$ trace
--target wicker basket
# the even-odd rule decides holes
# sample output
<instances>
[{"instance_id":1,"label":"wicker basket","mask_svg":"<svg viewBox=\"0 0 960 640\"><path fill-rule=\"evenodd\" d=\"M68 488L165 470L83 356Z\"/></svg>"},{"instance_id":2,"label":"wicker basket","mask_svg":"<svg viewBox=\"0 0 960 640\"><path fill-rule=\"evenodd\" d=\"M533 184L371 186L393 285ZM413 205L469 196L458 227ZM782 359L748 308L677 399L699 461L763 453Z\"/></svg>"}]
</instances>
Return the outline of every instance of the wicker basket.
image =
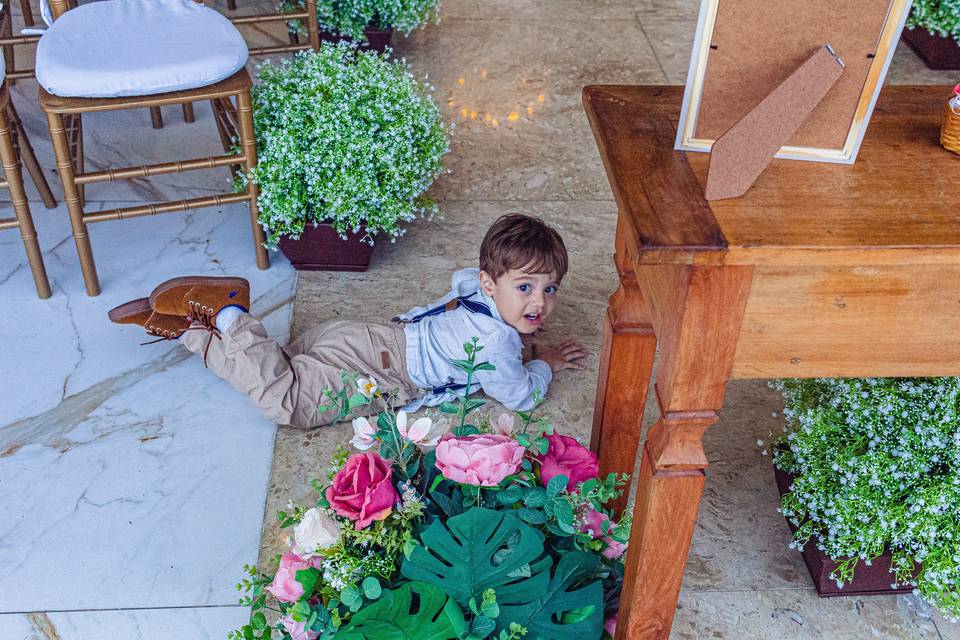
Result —
<instances>
[{"instance_id":1,"label":"wicker basket","mask_svg":"<svg viewBox=\"0 0 960 640\"><path fill-rule=\"evenodd\" d=\"M960 114L954 113L949 104L946 107L945 119L941 129L940 141L942 146L948 150L960 154Z\"/></svg>"}]
</instances>

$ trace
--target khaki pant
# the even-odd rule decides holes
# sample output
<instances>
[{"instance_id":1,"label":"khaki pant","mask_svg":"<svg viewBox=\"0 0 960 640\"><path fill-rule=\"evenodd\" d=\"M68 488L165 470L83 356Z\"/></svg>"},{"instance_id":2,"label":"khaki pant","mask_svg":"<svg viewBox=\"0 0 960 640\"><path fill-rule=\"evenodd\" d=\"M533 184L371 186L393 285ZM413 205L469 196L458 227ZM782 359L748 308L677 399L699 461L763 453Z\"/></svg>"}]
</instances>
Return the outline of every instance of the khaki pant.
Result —
<instances>
[{"instance_id":1,"label":"khaki pant","mask_svg":"<svg viewBox=\"0 0 960 640\"><path fill-rule=\"evenodd\" d=\"M206 331L192 330L183 334L180 341L190 351L202 355L208 344L207 367L238 390L253 399L267 418L277 423L306 428L330 424L337 418L337 410L318 412L317 406L330 403L323 395L323 389L329 388L336 392L345 387L340 375L341 370L375 377L381 391L398 390L397 405L401 407L420 393L408 376L405 358L405 337L402 327L338 320L324 323L311 329L283 348L268 336L262 324L250 314L243 314L218 338ZM359 409L358 413L373 413L380 409L372 405Z\"/></svg>"}]
</instances>

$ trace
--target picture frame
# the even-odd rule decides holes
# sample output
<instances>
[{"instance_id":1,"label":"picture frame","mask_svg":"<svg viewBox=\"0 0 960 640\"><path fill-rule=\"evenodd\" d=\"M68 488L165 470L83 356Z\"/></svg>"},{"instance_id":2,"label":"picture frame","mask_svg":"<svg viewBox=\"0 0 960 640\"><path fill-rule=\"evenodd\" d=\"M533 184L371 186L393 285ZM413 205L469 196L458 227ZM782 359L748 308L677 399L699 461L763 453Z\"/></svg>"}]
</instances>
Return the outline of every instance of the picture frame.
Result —
<instances>
[{"instance_id":1,"label":"picture frame","mask_svg":"<svg viewBox=\"0 0 960 640\"><path fill-rule=\"evenodd\" d=\"M828 43L844 61L845 73L789 141L774 157L787 159L852 164L856 157L913 0L784 0L773 3L756 0L702 0L680 116L675 148L682 151L709 152L714 141L754 107L793 72L818 48Z\"/></svg>"}]
</instances>

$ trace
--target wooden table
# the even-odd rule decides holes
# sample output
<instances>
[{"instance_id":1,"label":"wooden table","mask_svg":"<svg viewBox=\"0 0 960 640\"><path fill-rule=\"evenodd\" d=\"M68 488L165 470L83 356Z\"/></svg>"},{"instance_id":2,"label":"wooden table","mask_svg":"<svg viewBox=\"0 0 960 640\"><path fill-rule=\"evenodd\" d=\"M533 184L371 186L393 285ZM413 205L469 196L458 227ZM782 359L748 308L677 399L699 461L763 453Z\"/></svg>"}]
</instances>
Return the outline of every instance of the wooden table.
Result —
<instances>
[{"instance_id":1,"label":"wooden table","mask_svg":"<svg viewBox=\"0 0 960 640\"><path fill-rule=\"evenodd\" d=\"M661 349L655 388L660 414L644 445L616 639L668 638L704 485L706 462L701 435L717 420L727 380L743 378L960 375L960 157L938 146L939 127L950 91L948 87L890 87L883 89L856 163L851 166L775 160L743 198L707 202L703 195L709 156L672 150L682 94L680 87L587 86L582 96L619 210L614 254L621 285L609 300L592 439L603 472L632 472L656 346ZM750 540L730 540L730 544L750 548Z\"/></svg>"}]
</instances>

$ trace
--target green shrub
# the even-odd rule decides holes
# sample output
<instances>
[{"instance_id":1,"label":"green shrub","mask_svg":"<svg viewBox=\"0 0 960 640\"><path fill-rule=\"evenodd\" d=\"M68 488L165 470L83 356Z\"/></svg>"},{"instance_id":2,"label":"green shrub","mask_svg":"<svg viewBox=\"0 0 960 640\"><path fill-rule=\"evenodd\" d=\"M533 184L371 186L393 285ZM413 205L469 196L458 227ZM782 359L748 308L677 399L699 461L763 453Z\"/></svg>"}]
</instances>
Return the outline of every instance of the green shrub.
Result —
<instances>
[{"instance_id":1,"label":"green shrub","mask_svg":"<svg viewBox=\"0 0 960 640\"><path fill-rule=\"evenodd\" d=\"M897 583L914 585L922 596L952 618L960 617L960 378L887 379L837 379L789 380L776 383L784 395L787 426L775 448L774 459L777 468L797 476L781 503L781 511L798 527L793 545L799 548L811 541L840 565L833 578L840 584L850 581L860 561L867 564L885 551L891 551ZM920 568L917 577L912 575L917 564Z\"/></svg>"},{"instance_id":2,"label":"green shrub","mask_svg":"<svg viewBox=\"0 0 960 640\"><path fill-rule=\"evenodd\" d=\"M438 21L439 0L317 0L317 14L320 30L347 37L359 42L365 42L364 29L369 26L378 29L394 28L407 34L431 20ZM282 12L303 11L303 0L283 0L278 7ZM292 26L301 34L305 33L304 26L298 21Z\"/></svg>"},{"instance_id":3,"label":"green shrub","mask_svg":"<svg viewBox=\"0 0 960 640\"><path fill-rule=\"evenodd\" d=\"M307 223L330 222L339 234L364 231L370 243L378 235L394 239L403 234L402 223L439 213L437 205L424 194L442 170L441 159L448 150L448 132L431 95L432 88L416 80L403 60L388 60L385 55L358 51L351 44L324 44L320 52L302 52L278 65L266 64L259 69L261 83L254 88L254 120L260 160L252 175L260 187L260 221L268 232L267 246L275 248L281 236L299 237Z\"/></svg>"},{"instance_id":4,"label":"green shrub","mask_svg":"<svg viewBox=\"0 0 960 640\"><path fill-rule=\"evenodd\" d=\"M914 0L910 15L905 26L912 29L918 27L924 28L933 34L960 40L960 0Z\"/></svg>"}]
</instances>

